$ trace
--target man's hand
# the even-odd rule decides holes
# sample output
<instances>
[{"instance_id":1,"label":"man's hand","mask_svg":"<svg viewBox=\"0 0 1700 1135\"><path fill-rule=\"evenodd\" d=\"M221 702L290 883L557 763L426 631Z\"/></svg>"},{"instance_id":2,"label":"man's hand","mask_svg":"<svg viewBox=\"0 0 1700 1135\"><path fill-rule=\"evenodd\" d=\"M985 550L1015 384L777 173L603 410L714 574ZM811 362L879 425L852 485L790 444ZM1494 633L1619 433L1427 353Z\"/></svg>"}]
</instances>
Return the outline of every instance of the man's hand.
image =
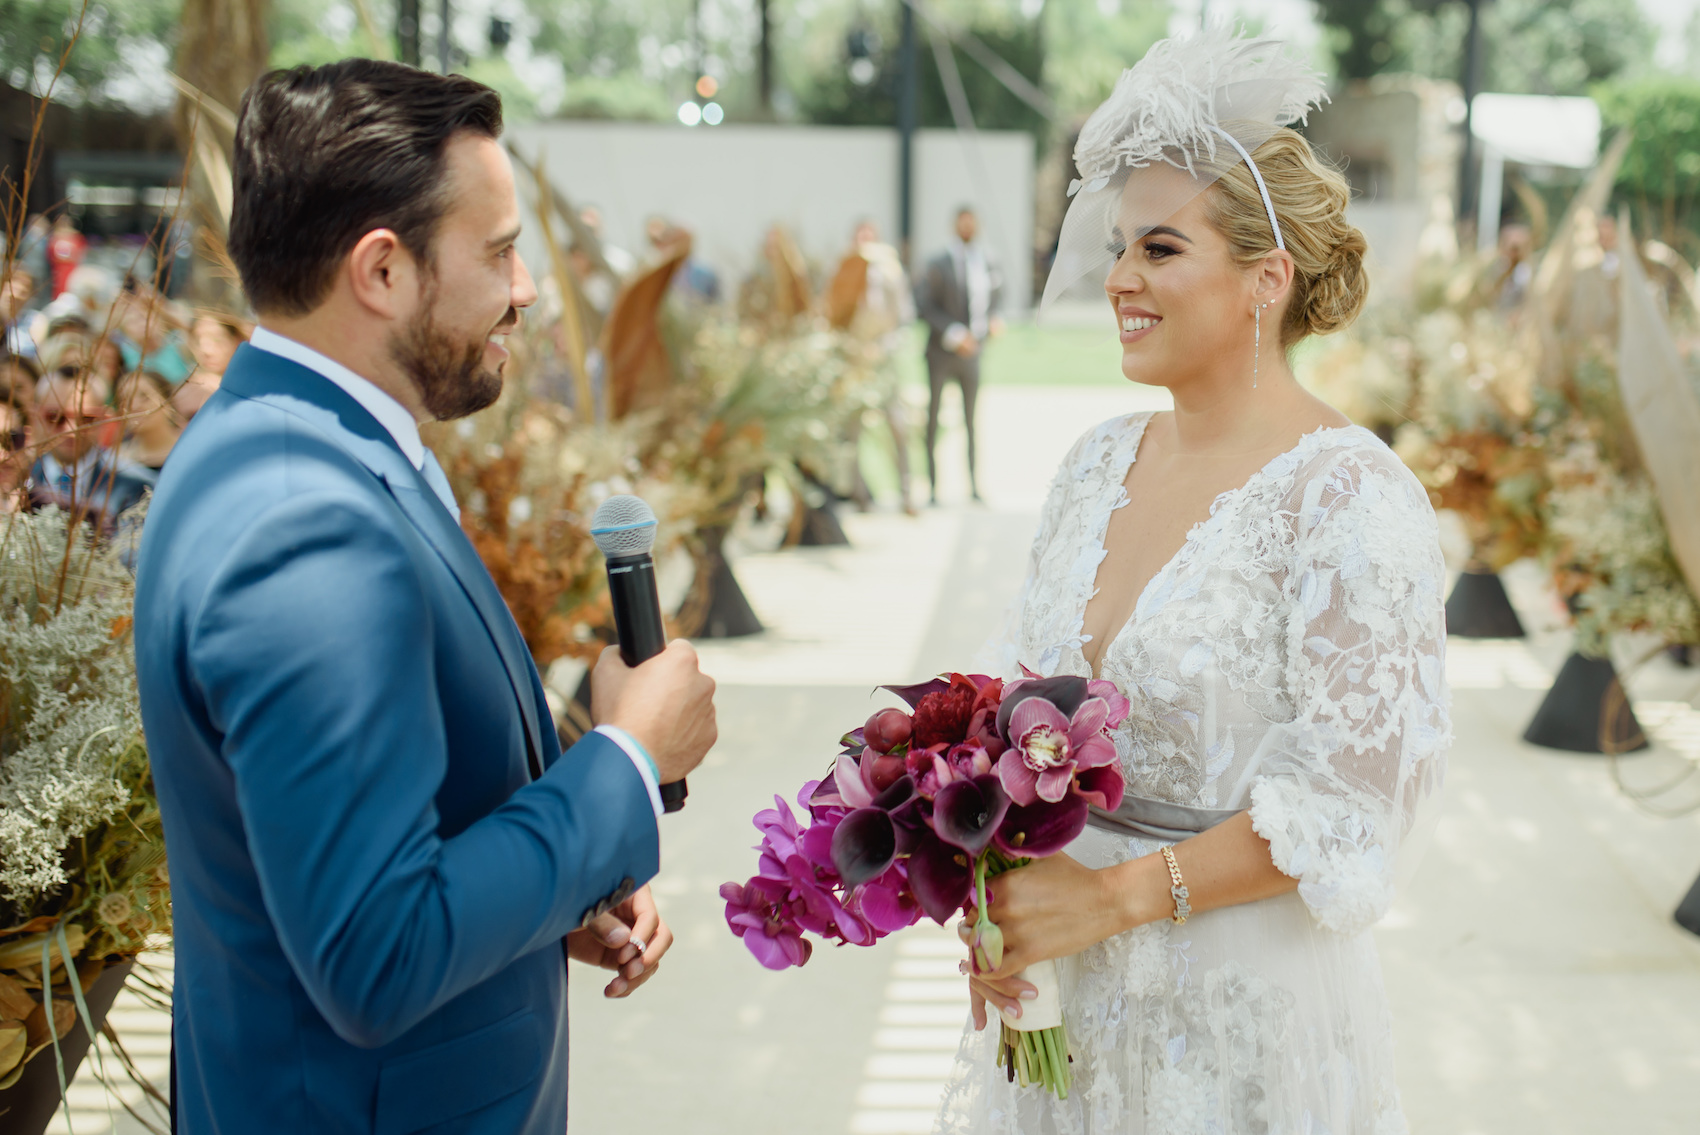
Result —
<instances>
[{"instance_id":1,"label":"man's hand","mask_svg":"<svg viewBox=\"0 0 1700 1135\"><path fill-rule=\"evenodd\" d=\"M624 664L616 647L605 648L592 674L592 717L596 722L617 726L633 736L646 750L658 768L661 784L684 779L701 761L718 738L713 697L716 683L701 672L695 651L687 641L675 640L660 654L631 669Z\"/></svg>"},{"instance_id":2,"label":"man's hand","mask_svg":"<svg viewBox=\"0 0 1700 1135\"><path fill-rule=\"evenodd\" d=\"M607 998L624 998L655 974L660 959L674 942L672 932L660 918L649 887L645 886L612 911L595 919L589 927L569 934L567 938L568 953L574 960L616 972L603 992Z\"/></svg>"},{"instance_id":3,"label":"man's hand","mask_svg":"<svg viewBox=\"0 0 1700 1135\"><path fill-rule=\"evenodd\" d=\"M971 358L979 353L979 344L972 334L964 336L958 343L954 350L961 358Z\"/></svg>"}]
</instances>

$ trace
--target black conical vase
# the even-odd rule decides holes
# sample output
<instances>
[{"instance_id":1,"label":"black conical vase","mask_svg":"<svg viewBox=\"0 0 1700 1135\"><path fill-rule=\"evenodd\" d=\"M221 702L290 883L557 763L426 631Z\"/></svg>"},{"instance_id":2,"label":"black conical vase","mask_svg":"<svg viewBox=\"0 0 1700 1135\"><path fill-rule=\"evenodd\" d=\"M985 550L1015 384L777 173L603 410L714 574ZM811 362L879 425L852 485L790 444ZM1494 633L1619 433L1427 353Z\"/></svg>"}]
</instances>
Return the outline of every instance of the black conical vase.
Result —
<instances>
[{"instance_id":1,"label":"black conical vase","mask_svg":"<svg viewBox=\"0 0 1700 1135\"><path fill-rule=\"evenodd\" d=\"M802 519L797 546L849 546L850 541L843 529L831 502L807 508Z\"/></svg>"},{"instance_id":2,"label":"black conical vase","mask_svg":"<svg viewBox=\"0 0 1700 1135\"><path fill-rule=\"evenodd\" d=\"M1524 741L1548 748L1581 753L1631 752L1647 748L1648 743L1633 713L1609 658L1592 658L1573 651L1567 659L1523 736Z\"/></svg>"},{"instance_id":3,"label":"black conical vase","mask_svg":"<svg viewBox=\"0 0 1700 1135\"><path fill-rule=\"evenodd\" d=\"M0 1092L0 1129L10 1135L41 1135L62 1107L57 1066L50 1046L36 1054L24 1068L18 1082ZM100 1031L112 1006L134 966L131 958L107 966L85 992L85 1000L96 1031ZM59 1041L67 1084L73 1079L90 1046L90 1039L79 1015L69 1033Z\"/></svg>"},{"instance_id":4,"label":"black conical vase","mask_svg":"<svg viewBox=\"0 0 1700 1135\"><path fill-rule=\"evenodd\" d=\"M1467 569L1460 574L1445 604L1446 626L1448 635L1468 638L1523 638L1526 633L1498 574L1490 571Z\"/></svg>"},{"instance_id":5,"label":"black conical vase","mask_svg":"<svg viewBox=\"0 0 1700 1135\"><path fill-rule=\"evenodd\" d=\"M727 529L719 527L701 530L703 549L697 563L698 581L693 585L691 605L698 606L702 613L691 637L704 638L733 638L762 633L765 629L750 605L723 552Z\"/></svg>"},{"instance_id":6,"label":"black conical vase","mask_svg":"<svg viewBox=\"0 0 1700 1135\"><path fill-rule=\"evenodd\" d=\"M1700 935L1700 878L1697 878L1674 913L1674 918L1678 925L1696 935Z\"/></svg>"}]
</instances>

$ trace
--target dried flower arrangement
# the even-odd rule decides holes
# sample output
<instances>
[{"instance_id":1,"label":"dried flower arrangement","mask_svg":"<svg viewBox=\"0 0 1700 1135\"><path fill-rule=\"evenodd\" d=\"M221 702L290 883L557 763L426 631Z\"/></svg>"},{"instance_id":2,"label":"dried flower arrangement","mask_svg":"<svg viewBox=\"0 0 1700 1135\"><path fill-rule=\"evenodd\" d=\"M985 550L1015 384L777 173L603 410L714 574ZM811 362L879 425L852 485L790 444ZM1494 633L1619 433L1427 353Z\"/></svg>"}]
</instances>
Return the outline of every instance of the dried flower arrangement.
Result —
<instances>
[{"instance_id":1,"label":"dried flower arrangement","mask_svg":"<svg viewBox=\"0 0 1700 1135\"><path fill-rule=\"evenodd\" d=\"M170 932L170 902L163 836L142 734L131 641L133 584L118 549L62 511L9 514L0 530L0 1090L18 1081L27 1063L72 1030L76 1001L107 967L133 957ZM72 991L60 950L68 949L79 979ZM51 990L55 1026L49 1030L44 1002ZM45 976L42 961L48 945L53 959Z\"/></svg>"}]
</instances>

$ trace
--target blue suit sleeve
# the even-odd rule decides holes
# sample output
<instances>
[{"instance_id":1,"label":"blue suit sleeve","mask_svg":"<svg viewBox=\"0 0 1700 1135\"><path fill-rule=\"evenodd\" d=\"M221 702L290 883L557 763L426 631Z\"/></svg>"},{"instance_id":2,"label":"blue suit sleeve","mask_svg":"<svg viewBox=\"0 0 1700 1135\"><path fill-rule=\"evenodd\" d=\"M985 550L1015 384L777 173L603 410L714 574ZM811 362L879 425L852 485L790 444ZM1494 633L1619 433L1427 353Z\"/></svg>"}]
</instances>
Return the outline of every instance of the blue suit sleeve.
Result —
<instances>
[{"instance_id":1,"label":"blue suit sleeve","mask_svg":"<svg viewBox=\"0 0 1700 1135\"><path fill-rule=\"evenodd\" d=\"M608 738L593 734L491 813L450 839L441 839L434 800L449 759L433 662L433 615L418 568L388 515L354 493L296 495L252 524L214 576L191 626L189 661L230 767L261 892L291 964L317 1007L339 1034L358 1046L387 1044L452 998L576 928L584 913L627 878L644 883L658 868L658 831L644 785L626 755Z\"/></svg>"}]
</instances>

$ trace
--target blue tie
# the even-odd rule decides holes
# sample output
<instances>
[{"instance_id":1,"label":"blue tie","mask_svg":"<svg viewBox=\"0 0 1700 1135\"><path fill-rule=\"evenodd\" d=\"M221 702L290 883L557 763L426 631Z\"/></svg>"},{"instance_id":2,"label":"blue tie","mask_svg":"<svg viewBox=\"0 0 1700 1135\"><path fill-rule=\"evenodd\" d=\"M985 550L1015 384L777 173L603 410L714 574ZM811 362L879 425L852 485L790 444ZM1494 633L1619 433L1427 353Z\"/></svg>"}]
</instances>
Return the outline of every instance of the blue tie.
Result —
<instances>
[{"instance_id":1,"label":"blue tie","mask_svg":"<svg viewBox=\"0 0 1700 1135\"><path fill-rule=\"evenodd\" d=\"M427 448L424 452L420 471L424 478L448 511L458 523L460 519L460 510L448 480L433 452Z\"/></svg>"}]
</instances>

